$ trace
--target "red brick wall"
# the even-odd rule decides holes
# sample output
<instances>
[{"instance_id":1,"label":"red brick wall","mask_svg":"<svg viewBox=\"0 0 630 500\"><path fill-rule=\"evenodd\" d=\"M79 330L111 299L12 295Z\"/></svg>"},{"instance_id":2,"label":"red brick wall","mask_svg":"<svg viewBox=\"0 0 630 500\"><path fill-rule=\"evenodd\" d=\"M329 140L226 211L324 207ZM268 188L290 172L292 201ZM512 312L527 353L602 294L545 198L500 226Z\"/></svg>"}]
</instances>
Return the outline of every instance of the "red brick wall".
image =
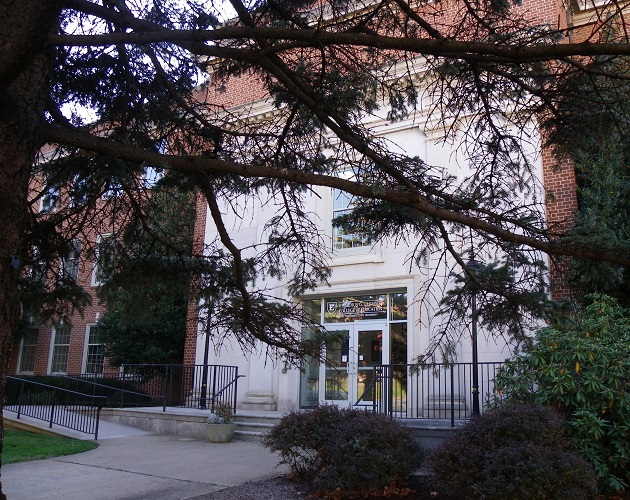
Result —
<instances>
[{"instance_id":1,"label":"red brick wall","mask_svg":"<svg viewBox=\"0 0 630 500\"><path fill-rule=\"evenodd\" d=\"M98 216L92 216L82 223L82 231L77 235L73 232L72 237L81 241L81 254L77 279L79 284L90 296L91 304L86 307L83 312L75 311L63 319L64 324L72 324L68 356L67 373L72 374L82 373L86 341L86 329L88 324L95 324L99 316L104 313L105 309L99 302L97 295L97 287L92 285L93 262L86 257L94 246L100 235L115 232L120 229L122 216L114 216L114 213L125 212L109 207L105 200L99 200ZM54 318L41 326L39 331L34 373L38 375L47 374L50 368L49 364L50 360L53 325L60 318ZM9 366L9 373L17 373L19 369L20 340L15 343ZM31 183L31 197L41 189L39 179L35 178ZM60 203L64 204L64 194L60 192ZM85 214L79 214L75 216L81 221ZM72 227L73 221L67 221L68 226ZM106 361L105 368L109 368Z\"/></svg>"},{"instance_id":2,"label":"red brick wall","mask_svg":"<svg viewBox=\"0 0 630 500\"><path fill-rule=\"evenodd\" d=\"M572 162L566 161L559 163L550 150L546 149L543 153L543 178L547 196L547 221L549 229L560 234L573 222L574 214L578 207L575 171ZM557 299L568 298L569 290L563 283L563 266L560 260L551 258L550 263L550 270L551 274L550 281L552 298Z\"/></svg>"},{"instance_id":3,"label":"red brick wall","mask_svg":"<svg viewBox=\"0 0 630 500\"><path fill-rule=\"evenodd\" d=\"M96 323L98 315L104 314L105 307L99 303L97 295L97 287L91 285L93 265L91 261L83 260L79 268L78 280L83 289L90 295L92 303L82 313L76 312L64 319L64 324L72 324L68 357L67 373L72 374L82 373L85 348L87 325ZM35 374L39 375L48 374L51 349L52 323L48 322L39 329L38 343L36 351ZM17 373L19 368L18 364L20 344L18 340L15 346L9 367L9 373ZM86 247L85 243L82 247Z\"/></svg>"},{"instance_id":4,"label":"red brick wall","mask_svg":"<svg viewBox=\"0 0 630 500\"><path fill-rule=\"evenodd\" d=\"M230 78L229 85L222 87L220 81L215 80L212 74L212 66L208 66L210 74L210 82L206 85L198 89L194 96L198 99L203 99L207 102L217 106L216 111L220 111L224 108L228 108L257 101L267 96L263 84L256 75L250 73L246 73L240 76Z\"/></svg>"}]
</instances>

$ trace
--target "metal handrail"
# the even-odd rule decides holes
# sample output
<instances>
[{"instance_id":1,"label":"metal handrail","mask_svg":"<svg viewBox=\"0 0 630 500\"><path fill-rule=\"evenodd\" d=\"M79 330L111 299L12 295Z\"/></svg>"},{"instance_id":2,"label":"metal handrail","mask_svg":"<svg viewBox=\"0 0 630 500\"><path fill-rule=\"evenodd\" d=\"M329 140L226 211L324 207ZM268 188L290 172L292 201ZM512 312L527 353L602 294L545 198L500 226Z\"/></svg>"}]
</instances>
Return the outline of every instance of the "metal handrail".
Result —
<instances>
[{"instance_id":1,"label":"metal handrail","mask_svg":"<svg viewBox=\"0 0 630 500\"><path fill-rule=\"evenodd\" d=\"M122 392L130 394L142 396L146 396L145 393L119 388L104 384L100 384L91 380L87 378L83 378L74 376L65 376L69 379L76 380L94 386L106 388L111 390L115 392Z\"/></svg>"},{"instance_id":2,"label":"metal handrail","mask_svg":"<svg viewBox=\"0 0 630 500\"><path fill-rule=\"evenodd\" d=\"M205 402L210 402L213 410L216 401L222 396L226 396L235 411L237 394L237 380L245 375L238 375L238 366L216 365L190 365L167 364L145 365L138 364L136 365L124 365L123 370L140 371L148 370L163 377L163 384L159 391L154 387L152 394L161 394L160 398L164 403L162 411L166 410L167 401L172 400L173 391L178 391L181 402L175 406L190 406L193 401L201 408L206 408ZM192 397L193 390L202 387L201 397ZM206 394L208 377L210 377L211 385L210 394ZM187 398L182 397L184 393L188 394Z\"/></svg>"},{"instance_id":3,"label":"metal handrail","mask_svg":"<svg viewBox=\"0 0 630 500\"><path fill-rule=\"evenodd\" d=\"M234 412L236 408L237 396L237 380L244 376L238 374L238 366L207 365L205 379L202 373L204 365L160 364L135 364L122 366L122 371L112 371L93 376L78 374L47 376L36 376L36 380L70 390L108 396L106 406L161 406L165 413L167 406L184 407L195 407L202 401L213 403L221 401L232 405ZM202 392L201 400L195 392L205 384L210 385L207 395ZM60 379L61 383L48 382L48 380ZM27 376L23 379L31 379L32 376ZM80 384L89 384L85 388Z\"/></svg>"},{"instance_id":4,"label":"metal handrail","mask_svg":"<svg viewBox=\"0 0 630 500\"><path fill-rule=\"evenodd\" d=\"M96 441L98 437L98 431L101 411L108 397L91 395L17 377L7 376L7 380L13 380L20 383L20 391L17 404L5 404L5 410L16 411L18 420L22 415L48 422L51 429L54 424L81 432L94 435ZM29 401L33 404L24 404L24 384L31 385L52 390L55 396L50 404L43 404L37 401ZM76 396L89 400L92 404L85 402L75 405L65 403L57 400L57 393ZM67 409L74 406L82 411L80 412ZM84 410L87 405L89 409L86 415ZM50 411L41 411L48 406Z\"/></svg>"},{"instance_id":5,"label":"metal handrail","mask_svg":"<svg viewBox=\"0 0 630 500\"><path fill-rule=\"evenodd\" d=\"M221 396L225 391L231 387L231 386L236 384L239 378L243 378L247 376L244 375L237 375L234 379L227 384L220 390L213 395L212 397L208 398L206 396L206 403L208 399L211 401L211 411L215 410L214 409L215 400ZM201 402L201 398L199 398L200 400Z\"/></svg>"},{"instance_id":6,"label":"metal handrail","mask_svg":"<svg viewBox=\"0 0 630 500\"><path fill-rule=\"evenodd\" d=\"M366 407L371 406L366 404L360 405L361 401L365 401L365 398L369 391L372 391L372 401L371 405L372 407L372 411L375 412L377 407L376 399L375 394L375 389L378 383L382 383L382 371L375 367L375 376L365 389L364 391L354 404L353 407Z\"/></svg>"}]
</instances>

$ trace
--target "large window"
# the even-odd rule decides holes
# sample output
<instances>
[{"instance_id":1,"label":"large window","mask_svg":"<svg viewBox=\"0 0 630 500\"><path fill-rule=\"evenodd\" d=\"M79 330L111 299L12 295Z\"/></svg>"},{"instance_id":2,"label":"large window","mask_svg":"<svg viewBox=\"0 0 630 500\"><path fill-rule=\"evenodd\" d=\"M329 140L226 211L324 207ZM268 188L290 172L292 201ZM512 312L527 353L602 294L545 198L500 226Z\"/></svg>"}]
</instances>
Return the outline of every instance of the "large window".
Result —
<instances>
[{"instance_id":1,"label":"large window","mask_svg":"<svg viewBox=\"0 0 630 500\"><path fill-rule=\"evenodd\" d=\"M24 330L23 336L21 341L20 350L20 358L18 371L21 373L33 373L35 369L36 351L38 339L39 329L35 324L29 324Z\"/></svg>"},{"instance_id":2,"label":"large window","mask_svg":"<svg viewBox=\"0 0 630 500\"><path fill-rule=\"evenodd\" d=\"M53 340L51 361L50 370L51 373L67 373L68 357L69 353L70 341L71 326L66 324L61 324L53 327Z\"/></svg>"},{"instance_id":3,"label":"large window","mask_svg":"<svg viewBox=\"0 0 630 500\"><path fill-rule=\"evenodd\" d=\"M113 235L100 235L97 241L96 246L94 269L92 277L92 285L97 286L107 281L111 275L115 252L115 241Z\"/></svg>"},{"instance_id":4,"label":"large window","mask_svg":"<svg viewBox=\"0 0 630 500\"><path fill-rule=\"evenodd\" d=\"M308 357L302 361L300 381L300 408L310 408L319 406L319 360L312 357ZM305 339L312 340L314 335L312 330L302 327L302 334Z\"/></svg>"},{"instance_id":5,"label":"large window","mask_svg":"<svg viewBox=\"0 0 630 500\"><path fill-rule=\"evenodd\" d=\"M39 288L45 287L47 278L46 273L47 267L45 261L41 257L39 249L36 247L32 247L32 263L30 269L30 277L32 284Z\"/></svg>"},{"instance_id":6,"label":"large window","mask_svg":"<svg viewBox=\"0 0 630 500\"><path fill-rule=\"evenodd\" d=\"M67 254L62 261L62 271L63 277L76 281L78 278L80 257L81 247L81 242L77 240L73 240L70 249Z\"/></svg>"},{"instance_id":7,"label":"large window","mask_svg":"<svg viewBox=\"0 0 630 500\"><path fill-rule=\"evenodd\" d=\"M341 227L336 227L334 224L335 219L341 216L350 214L353 210L357 202L356 197L338 189L333 189L332 193L333 201L332 215L333 225L333 250L337 251L355 248L370 246L372 243L371 237L368 231L345 229ZM338 176L348 180L356 180L357 176L351 169L338 173Z\"/></svg>"},{"instance_id":8,"label":"large window","mask_svg":"<svg viewBox=\"0 0 630 500\"><path fill-rule=\"evenodd\" d=\"M85 368L84 373L89 374L102 374L104 366L104 346L101 342L99 337L97 325L88 325L86 335L87 339L86 343L85 364Z\"/></svg>"}]
</instances>

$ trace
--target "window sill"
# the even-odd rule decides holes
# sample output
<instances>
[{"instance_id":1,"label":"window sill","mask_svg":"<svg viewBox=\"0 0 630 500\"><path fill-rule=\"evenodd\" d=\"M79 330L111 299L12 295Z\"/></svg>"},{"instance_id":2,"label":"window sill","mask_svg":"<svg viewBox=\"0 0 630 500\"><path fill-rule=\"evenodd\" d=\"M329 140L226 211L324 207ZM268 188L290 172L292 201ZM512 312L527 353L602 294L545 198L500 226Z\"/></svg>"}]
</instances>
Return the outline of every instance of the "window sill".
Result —
<instances>
[{"instance_id":1,"label":"window sill","mask_svg":"<svg viewBox=\"0 0 630 500\"><path fill-rule=\"evenodd\" d=\"M578 12L582 12L591 10L599 8L605 6L610 6L614 5L610 1L606 0L577 0L576 4Z\"/></svg>"},{"instance_id":2,"label":"window sill","mask_svg":"<svg viewBox=\"0 0 630 500\"><path fill-rule=\"evenodd\" d=\"M342 253L334 253L329 267L333 267L369 263L381 263L385 261L380 251L376 253L366 253L345 255Z\"/></svg>"}]
</instances>

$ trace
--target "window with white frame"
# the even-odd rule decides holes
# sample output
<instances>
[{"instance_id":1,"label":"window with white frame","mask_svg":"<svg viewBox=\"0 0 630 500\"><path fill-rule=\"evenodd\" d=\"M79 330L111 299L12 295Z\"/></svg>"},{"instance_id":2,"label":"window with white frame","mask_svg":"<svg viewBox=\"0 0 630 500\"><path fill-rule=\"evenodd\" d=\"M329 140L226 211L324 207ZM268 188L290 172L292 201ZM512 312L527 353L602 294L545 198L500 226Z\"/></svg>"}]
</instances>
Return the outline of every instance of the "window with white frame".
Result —
<instances>
[{"instance_id":1,"label":"window with white frame","mask_svg":"<svg viewBox=\"0 0 630 500\"><path fill-rule=\"evenodd\" d=\"M72 180L68 189L68 203L70 207L76 207L85 205L89 202L93 192L93 188L92 183L89 178L82 174L77 174Z\"/></svg>"},{"instance_id":2,"label":"window with white frame","mask_svg":"<svg viewBox=\"0 0 630 500\"><path fill-rule=\"evenodd\" d=\"M33 373L35 369L36 351L38 341L39 327L35 324L30 322L24 329L23 336L21 340L20 346L19 365L18 369L19 373Z\"/></svg>"},{"instance_id":3,"label":"window with white frame","mask_svg":"<svg viewBox=\"0 0 630 500\"><path fill-rule=\"evenodd\" d=\"M96 286L100 285L108 280L111 274L115 252L115 240L112 234L107 235L100 235L97 241L96 246L94 267L92 277L92 285Z\"/></svg>"},{"instance_id":4,"label":"window with white frame","mask_svg":"<svg viewBox=\"0 0 630 500\"><path fill-rule=\"evenodd\" d=\"M156 183L164 177L163 171L160 169L151 166L147 166L142 178L142 179L146 186L150 187L155 186Z\"/></svg>"},{"instance_id":5,"label":"window with white frame","mask_svg":"<svg viewBox=\"0 0 630 500\"><path fill-rule=\"evenodd\" d=\"M79 263L81 248L81 242L77 240L73 240L71 243L70 249L67 254L62 261L62 273L64 278L67 278L72 280L77 281L78 277L79 267Z\"/></svg>"},{"instance_id":6,"label":"window with white frame","mask_svg":"<svg viewBox=\"0 0 630 500\"><path fill-rule=\"evenodd\" d=\"M371 235L365 231L352 231L339 227L333 226L333 250L338 251L355 248L371 246L372 242ZM333 221L340 216L349 214L352 212L357 201L356 197L341 190L333 188L332 193L333 200L332 217ZM351 170L347 170L338 174L338 176L349 180L356 180L356 174Z\"/></svg>"},{"instance_id":7,"label":"window with white frame","mask_svg":"<svg viewBox=\"0 0 630 500\"><path fill-rule=\"evenodd\" d=\"M53 339L50 366L50 373L67 373L68 358L69 354L70 342L71 326L67 324L61 324L53 326Z\"/></svg>"},{"instance_id":8,"label":"window with white frame","mask_svg":"<svg viewBox=\"0 0 630 500\"><path fill-rule=\"evenodd\" d=\"M84 373L89 374L102 374L104 366L104 344L101 342L98 331L98 325L93 324L87 325L86 332L86 337L85 364Z\"/></svg>"}]
</instances>

